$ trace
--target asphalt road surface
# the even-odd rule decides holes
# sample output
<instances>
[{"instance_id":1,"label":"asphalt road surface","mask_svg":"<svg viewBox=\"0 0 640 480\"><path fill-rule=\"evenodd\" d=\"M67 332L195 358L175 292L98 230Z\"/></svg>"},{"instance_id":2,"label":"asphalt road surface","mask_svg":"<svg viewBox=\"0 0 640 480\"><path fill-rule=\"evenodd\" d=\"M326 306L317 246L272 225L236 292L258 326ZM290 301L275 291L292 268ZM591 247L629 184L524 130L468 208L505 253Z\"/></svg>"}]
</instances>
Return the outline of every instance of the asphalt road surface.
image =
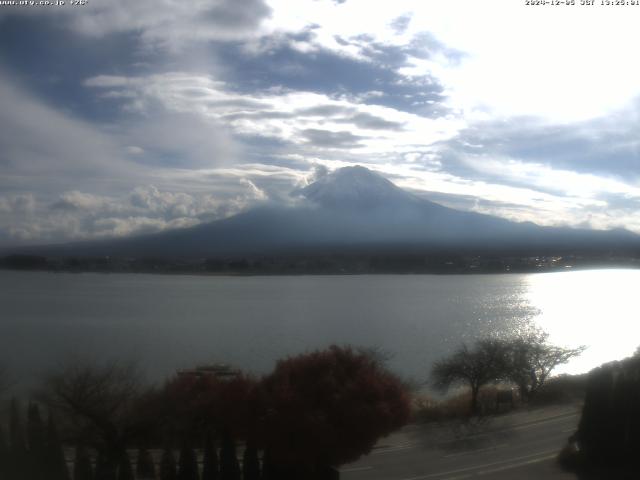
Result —
<instances>
[{"instance_id":1,"label":"asphalt road surface","mask_svg":"<svg viewBox=\"0 0 640 480\"><path fill-rule=\"evenodd\" d=\"M453 422L441 425L409 426L397 433L382 440L369 455L340 469L342 480L457 480L472 478L529 480L534 479L556 480L565 479L576 479L575 475L563 472L556 464L557 455L577 426L579 418L579 406L573 405L523 411L465 422Z\"/></svg>"}]
</instances>

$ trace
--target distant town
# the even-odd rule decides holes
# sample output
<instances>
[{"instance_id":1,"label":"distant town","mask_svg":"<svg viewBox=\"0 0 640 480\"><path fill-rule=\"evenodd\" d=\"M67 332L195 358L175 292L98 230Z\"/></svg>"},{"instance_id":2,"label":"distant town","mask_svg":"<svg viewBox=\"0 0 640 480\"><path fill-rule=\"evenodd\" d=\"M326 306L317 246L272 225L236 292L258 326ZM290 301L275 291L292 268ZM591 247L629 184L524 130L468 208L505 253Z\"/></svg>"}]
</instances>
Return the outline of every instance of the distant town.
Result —
<instances>
[{"instance_id":1,"label":"distant town","mask_svg":"<svg viewBox=\"0 0 640 480\"><path fill-rule=\"evenodd\" d=\"M177 258L77 257L48 257L33 255L10 255L0 258L0 268L11 270L28 270L62 272L145 273L171 274L234 275L340 274L456 274L521 273L560 271L571 269L600 268L640 268L640 254L598 253L529 256L486 254L482 255L398 253L337 253L333 254L293 254L215 257L211 258Z\"/></svg>"}]
</instances>

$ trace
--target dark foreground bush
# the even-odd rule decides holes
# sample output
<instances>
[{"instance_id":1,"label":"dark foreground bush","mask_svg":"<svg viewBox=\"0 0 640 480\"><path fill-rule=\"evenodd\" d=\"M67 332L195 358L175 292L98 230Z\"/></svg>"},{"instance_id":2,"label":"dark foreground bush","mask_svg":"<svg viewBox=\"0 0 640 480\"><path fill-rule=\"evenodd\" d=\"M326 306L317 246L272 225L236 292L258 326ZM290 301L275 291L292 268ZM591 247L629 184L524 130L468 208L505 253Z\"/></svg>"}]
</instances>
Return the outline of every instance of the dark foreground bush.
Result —
<instances>
[{"instance_id":1,"label":"dark foreground bush","mask_svg":"<svg viewBox=\"0 0 640 480\"><path fill-rule=\"evenodd\" d=\"M584 400L587 382L587 374L581 375L562 375L549 379L530 402L531 406L542 406L580 402Z\"/></svg>"},{"instance_id":2,"label":"dark foreground bush","mask_svg":"<svg viewBox=\"0 0 640 480\"><path fill-rule=\"evenodd\" d=\"M407 423L410 415L410 402L408 393L399 379L385 369L380 362L368 354L351 349L334 346L328 349L286 359L279 362L274 372L263 380L262 389L267 412L262 423L262 441L269 453L268 457L275 467L284 468L297 474L297 478L320 478L328 468L354 461L371 450L379 438L387 435ZM295 478L293 474L283 473L279 478Z\"/></svg>"},{"instance_id":3,"label":"dark foreground bush","mask_svg":"<svg viewBox=\"0 0 640 480\"><path fill-rule=\"evenodd\" d=\"M604 365L590 372L587 381L584 407L578 429L573 438L575 445L575 450L565 449L560 457L561 464L570 469L579 473L579 478L637 478L640 470L640 402L640 357L634 357L625 360Z\"/></svg>"}]
</instances>

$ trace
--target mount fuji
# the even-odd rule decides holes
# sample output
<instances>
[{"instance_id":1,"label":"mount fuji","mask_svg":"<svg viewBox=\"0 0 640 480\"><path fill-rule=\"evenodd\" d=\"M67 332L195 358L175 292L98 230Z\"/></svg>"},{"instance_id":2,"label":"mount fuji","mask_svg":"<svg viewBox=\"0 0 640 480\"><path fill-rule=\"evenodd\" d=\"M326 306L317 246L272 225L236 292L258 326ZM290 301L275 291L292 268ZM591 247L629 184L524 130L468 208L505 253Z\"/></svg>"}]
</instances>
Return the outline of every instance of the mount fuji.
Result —
<instances>
[{"instance_id":1,"label":"mount fuji","mask_svg":"<svg viewBox=\"0 0 640 480\"><path fill-rule=\"evenodd\" d=\"M530 222L520 223L474 212L455 210L418 197L398 187L381 175L361 166L340 168L291 194L298 199L293 206L265 205L228 218L192 227L135 237L68 244L40 249L40 253L64 256L85 256L198 258L231 255L250 255L355 251L430 251L434 250L495 251L516 251L532 255L540 252L597 250L604 251L637 248L640 244L640 237L625 230L598 231L583 229L544 227Z\"/></svg>"}]
</instances>

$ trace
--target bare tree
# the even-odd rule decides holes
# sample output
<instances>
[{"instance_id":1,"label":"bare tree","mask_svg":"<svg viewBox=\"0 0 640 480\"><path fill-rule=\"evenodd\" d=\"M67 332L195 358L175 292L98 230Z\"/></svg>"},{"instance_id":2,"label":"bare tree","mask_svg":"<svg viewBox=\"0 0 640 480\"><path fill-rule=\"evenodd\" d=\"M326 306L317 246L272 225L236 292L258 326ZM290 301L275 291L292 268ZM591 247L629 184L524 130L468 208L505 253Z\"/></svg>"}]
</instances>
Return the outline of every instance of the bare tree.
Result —
<instances>
[{"instance_id":1,"label":"bare tree","mask_svg":"<svg viewBox=\"0 0 640 480\"><path fill-rule=\"evenodd\" d=\"M126 450L127 443L138 435L143 427L138 412L139 402L144 390L140 376L135 365L118 363L94 364L89 363L81 364L74 362L47 376L40 394L41 400L48 405L65 424L74 441L80 444L90 445L98 450L111 469L120 461Z\"/></svg>"},{"instance_id":2,"label":"bare tree","mask_svg":"<svg viewBox=\"0 0 640 480\"><path fill-rule=\"evenodd\" d=\"M446 391L451 385L460 384L468 386L471 391L471 402L470 407L473 414L478 413L478 396L481 386L497 381L504 376L506 356L504 345L499 339L481 339L470 348L464 344L450 356L435 363L432 369L431 375L433 384L438 388Z\"/></svg>"},{"instance_id":3,"label":"bare tree","mask_svg":"<svg viewBox=\"0 0 640 480\"><path fill-rule=\"evenodd\" d=\"M432 378L435 386L445 390L453 384L467 384L471 390L471 405L472 413L477 413L477 400L479 391L482 386L493 381L504 380L512 382L518 387L522 401L529 401L545 383L554 369L558 366L568 362L572 358L582 353L586 347L566 348L551 344L548 333L532 326L528 331L511 338L495 338L480 340L471 348L463 345L449 357L435 363L432 370Z\"/></svg>"},{"instance_id":4,"label":"bare tree","mask_svg":"<svg viewBox=\"0 0 640 480\"><path fill-rule=\"evenodd\" d=\"M513 382L518 387L522 401L529 401L545 383L549 376L556 367L566 363L571 359L579 355L585 350L585 346L574 348L566 348L548 343L549 334L539 329L534 329L513 339L504 340L505 349L507 353L507 361L505 378Z\"/></svg>"}]
</instances>

